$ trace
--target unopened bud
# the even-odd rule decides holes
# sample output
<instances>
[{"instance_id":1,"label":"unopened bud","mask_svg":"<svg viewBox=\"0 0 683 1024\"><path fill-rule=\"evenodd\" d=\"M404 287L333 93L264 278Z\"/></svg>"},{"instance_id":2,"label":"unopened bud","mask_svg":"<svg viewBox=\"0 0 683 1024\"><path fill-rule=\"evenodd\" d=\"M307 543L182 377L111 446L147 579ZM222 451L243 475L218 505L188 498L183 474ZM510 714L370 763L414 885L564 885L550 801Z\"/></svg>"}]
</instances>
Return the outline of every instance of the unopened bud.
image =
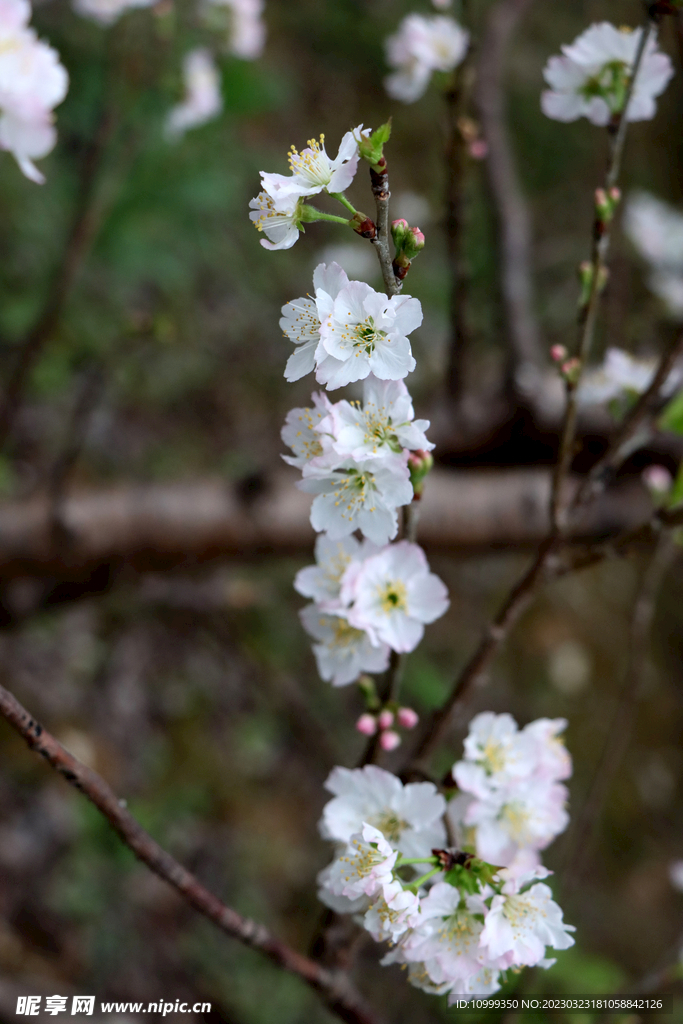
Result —
<instances>
[{"instance_id":1,"label":"unopened bud","mask_svg":"<svg viewBox=\"0 0 683 1024\"><path fill-rule=\"evenodd\" d=\"M377 722L374 716L368 713L363 713L358 719L355 726L356 730L362 734L368 736L373 736L377 731Z\"/></svg>"},{"instance_id":2,"label":"unopened bud","mask_svg":"<svg viewBox=\"0 0 683 1024\"><path fill-rule=\"evenodd\" d=\"M379 741L381 748L387 752L396 749L402 742L399 734L392 730L389 730L382 732Z\"/></svg>"},{"instance_id":3,"label":"unopened bud","mask_svg":"<svg viewBox=\"0 0 683 1024\"><path fill-rule=\"evenodd\" d=\"M417 724L419 720L419 717L415 710L409 707L400 707L397 712L397 721L399 725L408 730L413 729Z\"/></svg>"},{"instance_id":4,"label":"unopened bud","mask_svg":"<svg viewBox=\"0 0 683 1024\"><path fill-rule=\"evenodd\" d=\"M575 357L568 360L561 366L561 372L567 382L573 384L577 382L580 374L581 366L580 360Z\"/></svg>"},{"instance_id":5,"label":"unopened bud","mask_svg":"<svg viewBox=\"0 0 683 1024\"><path fill-rule=\"evenodd\" d=\"M414 259L417 255L425 246L425 237L422 231L417 227L409 227L406 233L403 244L403 254L410 260Z\"/></svg>"},{"instance_id":6,"label":"unopened bud","mask_svg":"<svg viewBox=\"0 0 683 1024\"><path fill-rule=\"evenodd\" d=\"M402 218L400 218L393 221L391 225L391 232L393 240L397 250L401 250L402 248L406 233L409 229L408 221Z\"/></svg>"},{"instance_id":7,"label":"unopened bud","mask_svg":"<svg viewBox=\"0 0 683 1024\"><path fill-rule=\"evenodd\" d=\"M621 198L621 191L617 188L612 188L608 191L602 188L598 188L595 192L595 208L597 220L603 227L612 221L617 206Z\"/></svg>"},{"instance_id":8,"label":"unopened bud","mask_svg":"<svg viewBox=\"0 0 683 1024\"><path fill-rule=\"evenodd\" d=\"M377 236L376 226L373 220L362 212L357 211L350 222L354 231L364 238L372 240Z\"/></svg>"},{"instance_id":9,"label":"unopened bud","mask_svg":"<svg viewBox=\"0 0 683 1024\"><path fill-rule=\"evenodd\" d=\"M424 485L424 479L433 467L434 461L431 453L423 450L417 450L409 452L408 461L408 467L415 498L421 497Z\"/></svg>"},{"instance_id":10,"label":"unopened bud","mask_svg":"<svg viewBox=\"0 0 683 1024\"><path fill-rule=\"evenodd\" d=\"M370 675L362 674L357 681L357 685L363 696L367 710L373 711L380 708L380 701L378 696L374 679Z\"/></svg>"},{"instance_id":11,"label":"unopened bud","mask_svg":"<svg viewBox=\"0 0 683 1024\"><path fill-rule=\"evenodd\" d=\"M469 143L468 150L471 158L475 160L484 160L488 154L488 145L484 138L478 138Z\"/></svg>"},{"instance_id":12,"label":"unopened bud","mask_svg":"<svg viewBox=\"0 0 683 1024\"><path fill-rule=\"evenodd\" d=\"M390 120L368 135L362 135L358 141L359 154L362 159L368 162L376 173L386 172L386 161L383 155L383 145L389 140L391 133L391 118Z\"/></svg>"},{"instance_id":13,"label":"unopened bud","mask_svg":"<svg viewBox=\"0 0 683 1024\"><path fill-rule=\"evenodd\" d=\"M650 465L642 472L642 480L654 498L666 496L669 492L673 483L673 478L667 467L660 465Z\"/></svg>"},{"instance_id":14,"label":"unopened bud","mask_svg":"<svg viewBox=\"0 0 683 1024\"><path fill-rule=\"evenodd\" d=\"M387 709L383 709L378 716L378 724L380 729L383 730L389 729L394 723L394 716L393 712Z\"/></svg>"},{"instance_id":15,"label":"unopened bud","mask_svg":"<svg viewBox=\"0 0 683 1024\"><path fill-rule=\"evenodd\" d=\"M568 353L566 347L560 344L556 344L551 347L550 352L551 357L554 362L560 363L567 358Z\"/></svg>"},{"instance_id":16,"label":"unopened bud","mask_svg":"<svg viewBox=\"0 0 683 1024\"><path fill-rule=\"evenodd\" d=\"M588 305L593 290L594 264L590 261L583 261L579 266L578 270L581 289L579 300L579 307L582 309ZM598 271L597 288L598 295L603 291L608 279L609 274L608 270L605 266L601 266Z\"/></svg>"}]
</instances>

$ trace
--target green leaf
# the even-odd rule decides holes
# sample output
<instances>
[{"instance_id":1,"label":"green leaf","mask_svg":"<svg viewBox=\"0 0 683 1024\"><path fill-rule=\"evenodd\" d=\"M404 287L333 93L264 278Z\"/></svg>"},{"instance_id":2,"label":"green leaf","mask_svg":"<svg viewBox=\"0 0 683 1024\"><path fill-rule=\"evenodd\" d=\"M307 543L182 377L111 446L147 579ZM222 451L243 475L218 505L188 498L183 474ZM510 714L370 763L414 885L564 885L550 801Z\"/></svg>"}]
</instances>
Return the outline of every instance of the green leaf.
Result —
<instances>
[{"instance_id":1,"label":"green leaf","mask_svg":"<svg viewBox=\"0 0 683 1024\"><path fill-rule=\"evenodd\" d=\"M681 391L666 405L658 421L658 425L661 430L669 431L683 436L683 391Z\"/></svg>"}]
</instances>

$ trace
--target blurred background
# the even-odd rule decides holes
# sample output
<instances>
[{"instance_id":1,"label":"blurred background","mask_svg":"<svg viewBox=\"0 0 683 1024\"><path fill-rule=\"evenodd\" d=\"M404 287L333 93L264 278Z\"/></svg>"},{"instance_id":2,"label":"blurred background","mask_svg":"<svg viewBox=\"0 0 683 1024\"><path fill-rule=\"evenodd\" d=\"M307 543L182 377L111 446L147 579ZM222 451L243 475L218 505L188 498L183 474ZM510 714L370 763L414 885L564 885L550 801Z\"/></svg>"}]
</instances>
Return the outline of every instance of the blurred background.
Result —
<instances>
[{"instance_id":1,"label":"blurred background","mask_svg":"<svg viewBox=\"0 0 683 1024\"><path fill-rule=\"evenodd\" d=\"M424 305L425 323L412 339L418 367L410 382L418 416L432 419L443 529L424 527L429 561L451 590L451 608L408 661L404 697L424 717L439 704L542 533L536 498L554 458L562 395L546 354L553 343L574 344L578 263L589 255L593 189L603 181L606 134L584 121L562 126L539 112L543 65L594 20L636 25L643 14L637 0L528 2L507 44L502 81L509 136L532 227L537 359L515 367L508 312L501 298L500 200L491 189L489 159L468 159L464 178L463 251L467 344L454 379L445 216L446 78L410 107L387 100L383 42L407 12L434 13L425 0L266 0L267 43L260 59L219 58L224 113L174 143L164 138L164 117L181 96L181 56L204 39L185 4L130 11L109 29L79 16L60 0L35 4L33 25L59 52L72 84L57 114L59 144L41 166L48 180L41 188L23 178L8 153L0 157L0 364L7 412L0 463L0 679L75 755L101 772L154 836L222 898L301 949L309 947L321 919L314 878L331 854L316 830L331 766L356 763L364 742L352 728L362 706L354 687L336 691L319 680L292 586L293 573L312 560L313 535L293 486L298 475L282 466L279 434L287 409L308 402L310 379L287 385L282 372L291 348L277 327L281 304L310 290L313 267L335 258L353 275L381 287L371 245L337 225L312 224L290 252L266 253L246 214L261 169L286 172L286 150L324 132L332 154L345 130L394 118L389 157L392 211L421 226L428 240L405 285ZM1 724L0 821L0 1020L13 1020L17 994L91 992L106 1000L210 1000L211 1018L237 1024L317 1024L331 1019L304 987L214 930L128 854L105 821ZM589 834L561 836L545 856L577 943L552 970L523 978L527 992L580 993L631 990L676 959L683 929L683 897L668 880L671 861L683 858L683 580L674 558L658 596L651 643L629 744ZM494 663L489 688L477 690L435 769L441 773L460 756L468 719L479 710L510 711L521 724L541 716L568 718L567 744L575 763L570 808L576 820L587 798L627 670L631 616L644 554L564 579L541 592ZM660 37L677 70L653 121L632 126L622 182L683 206L680 42L670 18ZM655 355L674 334L659 303L646 289L644 267L617 228L595 359L611 344L637 355ZM374 942L358 954L359 984L392 1023L450 1020L445 1002L398 983L398 968L379 969ZM624 468L622 498L604 514L610 523L648 508L638 473L653 460L675 469L681 452L664 437ZM579 473L604 449L611 421L598 411L583 420ZM465 14L480 46L497 3L469 0ZM363 169L349 192L357 207L373 212ZM456 510L475 482L485 496L471 519ZM463 112L487 141L474 97Z\"/></svg>"}]
</instances>

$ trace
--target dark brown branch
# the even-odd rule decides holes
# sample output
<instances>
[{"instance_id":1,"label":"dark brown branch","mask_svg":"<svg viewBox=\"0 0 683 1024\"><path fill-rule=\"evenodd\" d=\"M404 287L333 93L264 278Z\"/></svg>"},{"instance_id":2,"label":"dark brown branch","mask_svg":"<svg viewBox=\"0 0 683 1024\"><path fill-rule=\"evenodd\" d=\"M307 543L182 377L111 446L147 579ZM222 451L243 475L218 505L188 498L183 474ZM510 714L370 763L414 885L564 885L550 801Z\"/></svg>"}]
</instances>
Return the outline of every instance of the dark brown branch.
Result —
<instances>
[{"instance_id":1,"label":"dark brown branch","mask_svg":"<svg viewBox=\"0 0 683 1024\"><path fill-rule=\"evenodd\" d=\"M68 546L54 544L50 501L45 495L0 505L0 582L23 576L52 576L55 580L85 577L104 564L126 564L138 571L163 570L224 555L252 556L262 553L312 550L314 535L309 520L310 498L292 486L292 474L285 470L264 483L261 491L252 495L217 478L165 484L121 485L67 495L60 502L60 521L69 538ZM550 473L546 469L545 470L433 471L420 504L420 542L426 550L472 551L500 547L534 547L547 534ZM651 503L641 483L624 482L600 497L576 520L575 540L598 540L639 526L650 515Z\"/></svg>"},{"instance_id":2,"label":"dark brown branch","mask_svg":"<svg viewBox=\"0 0 683 1024\"><path fill-rule=\"evenodd\" d=\"M0 713L24 739L30 748L38 753L73 786L81 792L106 818L124 843L142 863L176 890L187 902L229 936L262 953L277 966L298 977L318 993L327 1007L341 1019L351 1024L378 1024L378 1018L366 1007L346 975L328 971L309 958L299 953L272 935L266 927L242 916L224 904L156 842L139 824L101 776L78 761L26 711L11 693L0 685Z\"/></svg>"},{"instance_id":3,"label":"dark brown branch","mask_svg":"<svg viewBox=\"0 0 683 1024\"><path fill-rule=\"evenodd\" d=\"M534 0L500 0L490 12L482 41L476 76L476 99L488 150L486 166L492 196L500 224L501 243L502 285L505 319L509 329L511 352L518 371L525 365L538 366L542 363L540 338L534 308L532 268L532 234L529 210L517 172L513 150L506 122L504 78L507 52L512 34Z\"/></svg>"},{"instance_id":4,"label":"dark brown branch","mask_svg":"<svg viewBox=\"0 0 683 1024\"><path fill-rule=\"evenodd\" d=\"M389 225L389 204L391 194L389 190L388 173L384 157L383 171L378 172L370 168L371 187L376 206L376 236L371 240L377 252L386 292L390 296L399 295L403 283L397 279L393 267L393 259L391 253L391 235Z\"/></svg>"},{"instance_id":5,"label":"dark brown branch","mask_svg":"<svg viewBox=\"0 0 683 1024\"><path fill-rule=\"evenodd\" d=\"M30 373L58 326L64 308L101 221L102 207L98 200L97 184L103 159L114 129L114 119L110 112L101 118L97 133L86 151L82 167L77 203L66 239L63 252L48 289L43 306L34 325L20 346L18 356L8 382L0 412L0 449L4 446L12 429Z\"/></svg>"}]
</instances>

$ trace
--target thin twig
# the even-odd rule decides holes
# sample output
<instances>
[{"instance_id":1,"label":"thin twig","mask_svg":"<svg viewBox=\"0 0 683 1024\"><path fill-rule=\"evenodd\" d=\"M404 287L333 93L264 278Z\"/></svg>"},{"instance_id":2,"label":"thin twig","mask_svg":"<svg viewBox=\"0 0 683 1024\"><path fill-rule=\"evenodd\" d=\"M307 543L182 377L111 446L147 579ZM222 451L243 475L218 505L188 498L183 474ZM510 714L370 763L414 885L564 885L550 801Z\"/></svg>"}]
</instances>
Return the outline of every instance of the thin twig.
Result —
<instances>
[{"instance_id":1,"label":"thin twig","mask_svg":"<svg viewBox=\"0 0 683 1024\"><path fill-rule=\"evenodd\" d=\"M99 227L103 211L97 188L102 163L115 127L115 120L111 113L105 113L100 120L98 131L86 152L81 171L78 199L60 260L48 289L42 308L34 325L20 346L18 356L8 382L0 412L0 449L4 446L12 430L22 399L24 389L33 368L56 329L81 267Z\"/></svg>"},{"instance_id":2,"label":"thin twig","mask_svg":"<svg viewBox=\"0 0 683 1024\"><path fill-rule=\"evenodd\" d=\"M570 889L579 879L581 866L588 850L593 833L629 743L639 697L645 676L648 661L650 636L656 609L656 601L665 575L678 549L669 532L662 534L643 575L632 615L629 646L629 662L621 694L605 740L605 744L586 800L572 831L562 876L564 885Z\"/></svg>"},{"instance_id":3,"label":"thin twig","mask_svg":"<svg viewBox=\"0 0 683 1024\"><path fill-rule=\"evenodd\" d=\"M559 572L559 563L553 566L553 560L564 543L564 520L563 485L570 466L576 430L577 404L576 399L577 383L568 387L567 406L561 435L560 450L553 478L550 503L550 531L533 562L506 598L493 621L488 625L476 650L459 674L446 701L433 716L428 729L417 749L411 767L422 769L434 749L448 732L456 708L476 684L482 682L494 657L510 630L530 601L538 584ZM579 350L580 365L584 364L593 338L599 295L598 281L606 258L609 241L609 230L594 231L593 273L590 293L583 318ZM614 186L618 176L625 139L629 103L647 42L654 30L654 23L648 19L647 27L642 33L619 125L613 140L605 184L606 190Z\"/></svg>"},{"instance_id":4,"label":"thin twig","mask_svg":"<svg viewBox=\"0 0 683 1024\"><path fill-rule=\"evenodd\" d=\"M654 376L650 385L627 414L605 452L591 469L569 505L572 512L605 488L610 477L630 451L630 445L641 425L658 410L661 404L661 391L676 363L683 354L683 332L662 356Z\"/></svg>"},{"instance_id":5,"label":"thin twig","mask_svg":"<svg viewBox=\"0 0 683 1024\"><path fill-rule=\"evenodd\" d=\"M399 295L403 284L395 277L390 247L389 210L390 194L388 180L388 174L385 161L384 170L380 172L370 169L371 186L376 206L376 233L372 241L377 253L386 291L389 296Z\"/></svg>"},{"instance_id":6,"label":"thin twig","mask_svg":"<svg viewBox=\"0 0 683 1024\"><path fill-rule=\"evenodd\" d=\"M592 347L603 284L603 279L610 242L610 225L596 215L594 222L593 245L590 263L590 283L588 295L582 308L579 324L579 341L576 356L578 360L578 371L567 383L567 405L553 482L550 507L551 513L551 528L560 534L566 526L567 507L564 499L563 486L573 460L578 410L578 392L582 374ZM624 105L617 124L612 127L610 151L604 186L606 194L615 187L618 180L626 137L629 106L646 47L656 29L656 23L648 17L647 23L641 34L626 94Z\"/></svg>"},{"instance_id":7,"label":"thin twig","mask_svg":"<svg viewBox=\"0 0 683 1024\"><path fill-rule=\"evenodd\" d=\"M500 226L501 265L502 269L501 285L506 323L509 331L511 352L516 371L526 365L539 366L542 360L538 325L534 310L532 267L532 232L529 210L516 167L513 149L506 123L504 77L506 53L513 33L534 0L500 0L490 11L482 42L477 71L476 101L488 150L486 168L493 201Z\"/></svg>"},{"instance_id":8,"label":"thin twig","mask_svg":"<svg viewBox=\"0 0 683 1024\"><path fill-rule=\"evenodd\" d=\"M224 904L166 851L145 831L117 797L103 778L75 758L28 713L10 692L0 685L0 713L24 739L30 748L38 753L59 773L97 807L133 854L157 875L172 886L185 900L227 934L249 947L259 951L279 967L297 976L317 992L330 1010L349 1024L378 1024L378 1018L365 1005L345 974L328 971L309 958L299 953L272 935L266 927L242 916Z\"/></svg>"}]
</instances>

